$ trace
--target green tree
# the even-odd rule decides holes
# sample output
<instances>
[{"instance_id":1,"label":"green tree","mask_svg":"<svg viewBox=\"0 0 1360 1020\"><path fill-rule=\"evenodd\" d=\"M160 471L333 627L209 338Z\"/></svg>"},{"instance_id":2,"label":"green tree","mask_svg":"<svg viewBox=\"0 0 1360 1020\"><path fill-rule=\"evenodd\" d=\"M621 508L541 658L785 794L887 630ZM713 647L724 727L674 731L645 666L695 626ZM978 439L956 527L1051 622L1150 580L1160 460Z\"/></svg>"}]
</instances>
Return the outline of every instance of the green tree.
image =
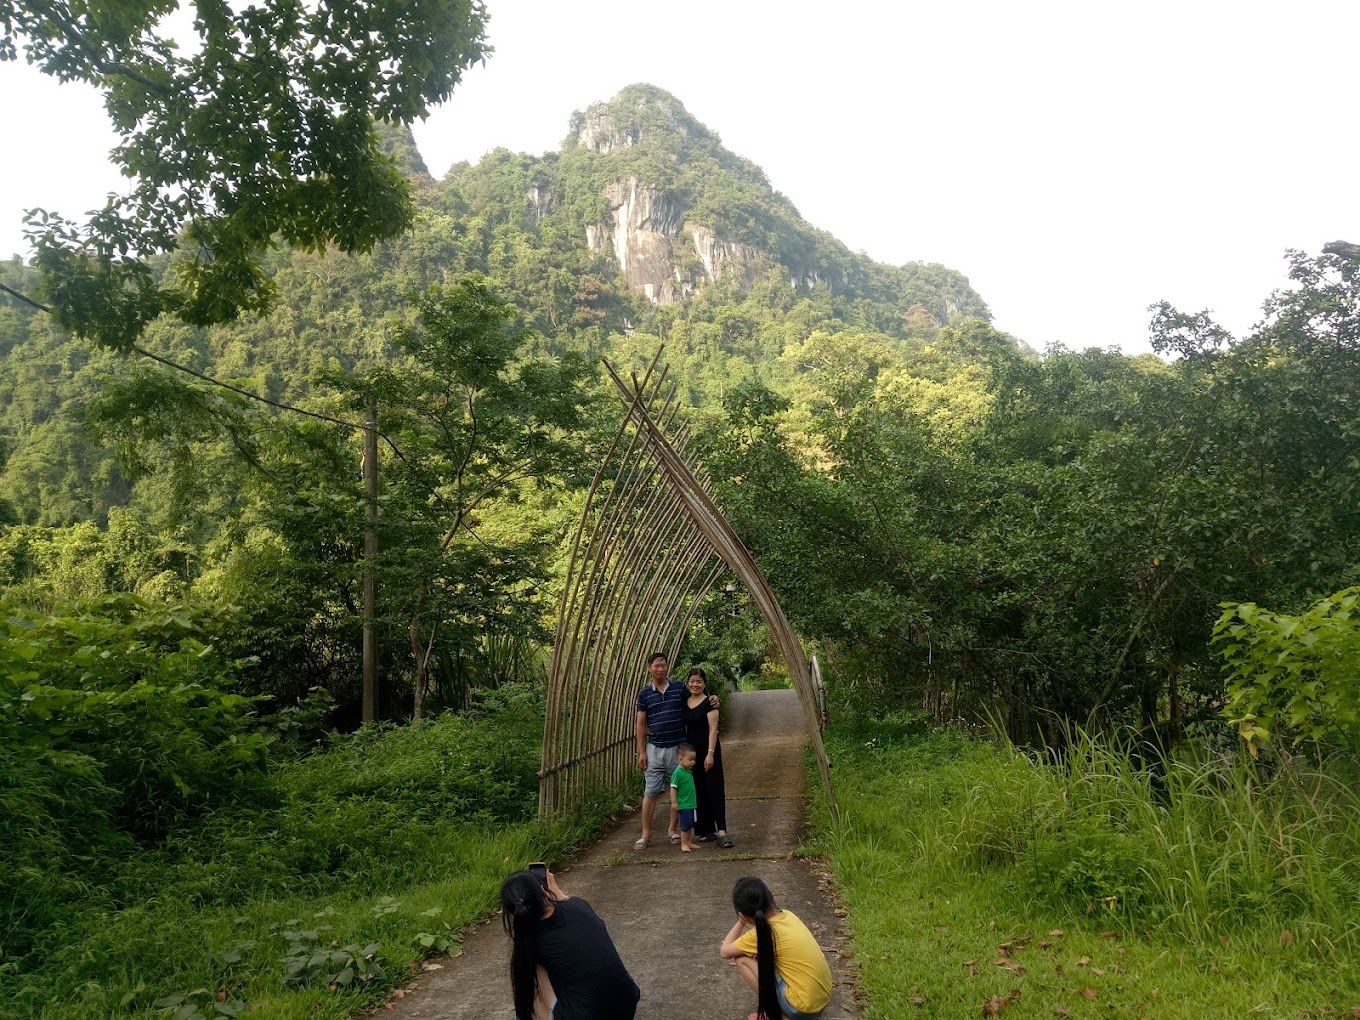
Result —
<instances>
[{"instance_id":1,"label":"green tree","mask_svg":"<svg viewBox=\"0 0 1360 1020\"><path fill-rule=\"evenodd\" d=\"M18 52L61 81L87 81L103 91L108 115L122 139L111 156L133 183L128 195L114 197L84 225L38 210L29 219L45 293L65 327L104 346L127 349L152 319L167 311L195 325L229 321L243 311L263 311L274 294L259 254L279 239L299 248L362 251L409 228L413 215L410 187L384 149L374 120L406 125L449 96L466 68L489 53L483 41L485 13L480 0L413 0L397 4L370 2L315 6L272 0L237 9L221 0L195 3L194 42L184 49L162 34L161 20L180 6L177 0L108 0L98 3L5 0L0 6L0 58L16 59Z\"/></svg>"}]
</instances>

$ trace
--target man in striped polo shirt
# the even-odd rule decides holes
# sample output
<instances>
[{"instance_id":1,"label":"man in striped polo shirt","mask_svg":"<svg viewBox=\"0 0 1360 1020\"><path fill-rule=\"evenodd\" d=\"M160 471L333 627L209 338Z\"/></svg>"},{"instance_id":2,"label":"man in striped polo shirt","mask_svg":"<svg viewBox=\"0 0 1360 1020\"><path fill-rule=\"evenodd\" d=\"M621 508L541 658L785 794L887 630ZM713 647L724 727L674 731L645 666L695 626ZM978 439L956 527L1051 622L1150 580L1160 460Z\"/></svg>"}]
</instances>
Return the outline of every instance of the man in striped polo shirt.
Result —
<instances>
[{"instance_id":1,"label":"man in striped polo shirt","mask_svg":"<svg viewBox=\"0 0 1360 1020\"><path fill-rule=\"evenodd\" d=\"M635 850L645 849L649 844L657 797L668 791L670 778L677 766L677 748L685 739L684 715L688 694L685 686L669 678L669 666L665 653L653 653L648 662L649 681L638 694L635 729L639 766L645 773L645 784L642 805L642 833L634 845ZM670 810L668 835L672 843L680 843L677 813L673 805ZM715 694L710 700L716 705L718 700Z\"/></svg>"}]
</instances>

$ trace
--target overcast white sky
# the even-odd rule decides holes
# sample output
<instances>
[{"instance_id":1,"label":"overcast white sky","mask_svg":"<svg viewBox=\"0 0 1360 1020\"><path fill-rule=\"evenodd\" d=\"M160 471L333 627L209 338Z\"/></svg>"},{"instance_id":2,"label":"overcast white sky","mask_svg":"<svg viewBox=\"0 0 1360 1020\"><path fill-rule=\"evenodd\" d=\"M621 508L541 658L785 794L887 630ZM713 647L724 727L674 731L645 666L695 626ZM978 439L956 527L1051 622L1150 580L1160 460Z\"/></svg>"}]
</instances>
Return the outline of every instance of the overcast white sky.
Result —
<instances>
[{"instance_id":1,"label":"overcast white sky","mask_svg":"<svg viewBox=\"0 0 1360 1020\"><path fill-rule=\"evenodd\" d=\"M1269 290L1285 284L1283 253L1290 246L1315 252L1329 239L1360 241L1356 76L1360 4L1352 0L1069 2L978 0L795 2L791 0L578 0L488 0L494 57L471 72L453 99L415 131L433 174L499 146L537 154L558 148L571 113L641 80L670 90L732 149L756 162L811 222L882 262L938 261L964 272L989 304L997 325L1040 349L1054 340L1075 347L1116 345L1130 353L1147 350L1147 305L1164 297L1186 310L1209 308L1236 333L1251 327ZM19 226L24 207L41 206L71 215L98 205L119 180L104 158L114 140L92 90L58 85L27 67L0 63L0 95L37 135L10 134L9 154L0 163L0 252L28 252Z\"/></svg>"}]
</instances>

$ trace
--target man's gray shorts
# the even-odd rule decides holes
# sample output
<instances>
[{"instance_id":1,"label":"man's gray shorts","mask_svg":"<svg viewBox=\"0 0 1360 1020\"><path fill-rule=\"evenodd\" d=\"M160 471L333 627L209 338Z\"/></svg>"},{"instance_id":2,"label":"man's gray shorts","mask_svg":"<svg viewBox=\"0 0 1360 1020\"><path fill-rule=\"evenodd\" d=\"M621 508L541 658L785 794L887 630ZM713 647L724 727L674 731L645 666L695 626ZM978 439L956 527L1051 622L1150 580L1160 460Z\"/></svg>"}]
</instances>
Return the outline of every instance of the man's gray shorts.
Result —
<instances>
[{"instance_id":1,"label":"man's gray shorts","mask_svg":"<svg viewBox=\"0 0 1360 1020\"><path fill-rule=\"evenodd\" d=\"M669 789L670 779L678 765L678 746L660 747L648 742L646 748L648 765L645 774L646 781L644 796L654 797L662 794Z\"/></svg>"}]
</instances>

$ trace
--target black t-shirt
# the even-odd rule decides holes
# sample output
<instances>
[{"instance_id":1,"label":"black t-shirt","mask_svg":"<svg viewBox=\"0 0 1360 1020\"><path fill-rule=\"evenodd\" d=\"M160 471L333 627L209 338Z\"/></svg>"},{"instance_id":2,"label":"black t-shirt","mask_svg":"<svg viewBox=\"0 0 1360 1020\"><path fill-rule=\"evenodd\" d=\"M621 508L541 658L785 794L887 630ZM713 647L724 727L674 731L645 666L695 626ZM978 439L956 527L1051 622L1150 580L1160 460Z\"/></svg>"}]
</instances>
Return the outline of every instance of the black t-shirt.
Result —
<instances>
[{"instance_id":1,"label":"black t-shirt","mask_svg":"<svg viewBox=\"0 0 1360 1020\"><path fill-rule=\"evenodd\" d=\"M539 963L546 969L558 1001L553 1020L633 1020L640 991L623 964L603 922L586 901L573 897L557 902L553 915L541 922L537 945Z\"/></svg>"},{"instance_id":2,"label":"black t-shirt","mask_svg":"<svg viewBox=\"0 0 1360 1020\"><path fill-rule=\"evenodd\" d=\"M707 695L703 699L698 706L691 708L686 700L683 719L686 731L686 739L695 749L700 760L699 764L702 768L702 760L708 749L709 713L719 710L712 707Z\"/></svg>"}]
</instances>

